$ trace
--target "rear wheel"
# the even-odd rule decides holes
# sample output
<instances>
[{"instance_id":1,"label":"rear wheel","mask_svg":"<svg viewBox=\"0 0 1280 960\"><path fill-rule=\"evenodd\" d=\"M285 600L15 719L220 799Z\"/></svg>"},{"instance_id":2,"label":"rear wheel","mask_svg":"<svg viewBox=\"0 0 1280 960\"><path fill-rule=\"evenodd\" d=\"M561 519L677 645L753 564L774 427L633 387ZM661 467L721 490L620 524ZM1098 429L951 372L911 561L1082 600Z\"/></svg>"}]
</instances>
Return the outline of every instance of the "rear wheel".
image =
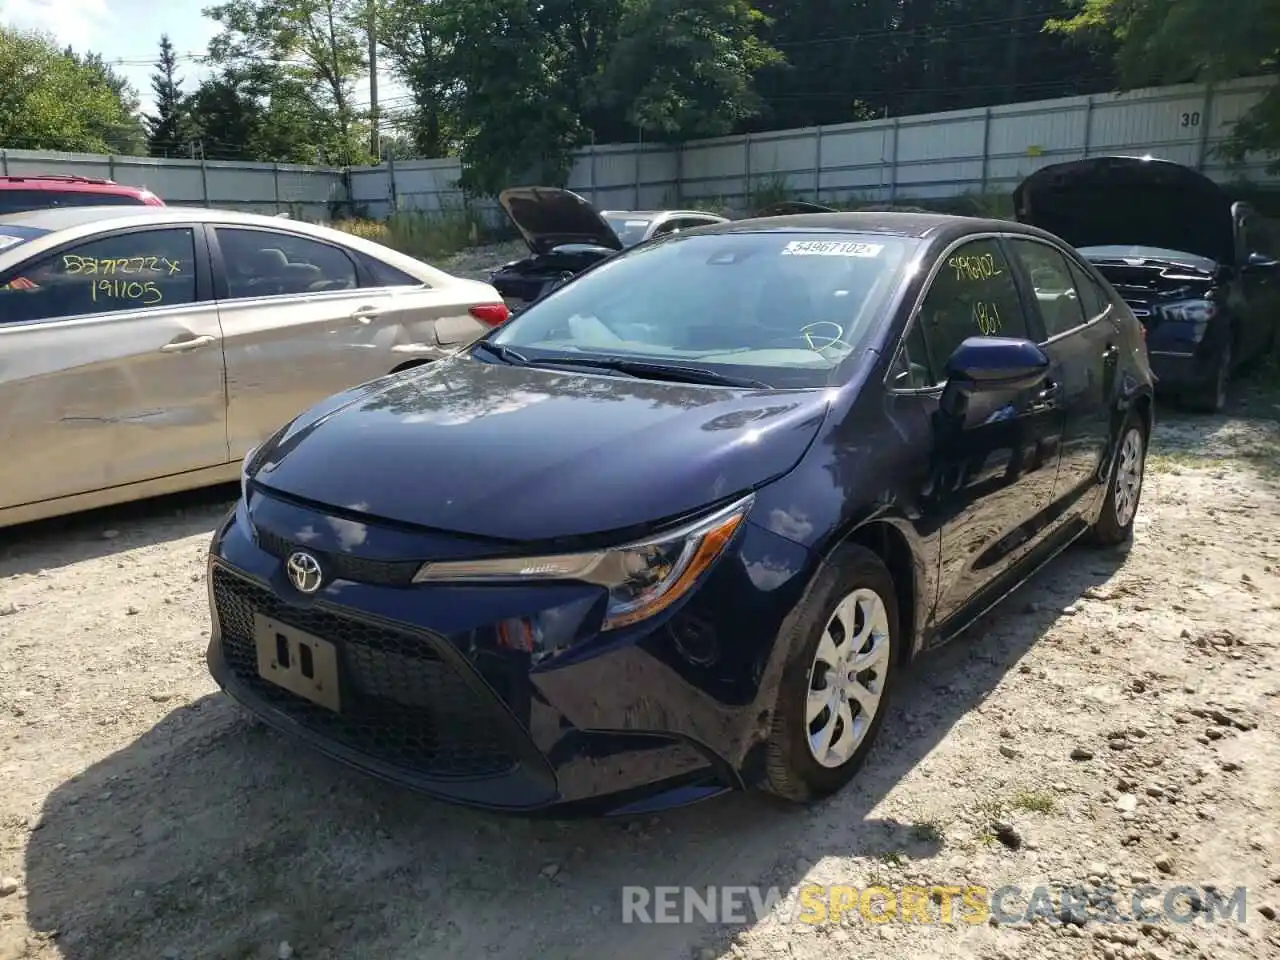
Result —
<instances>
[{"instance_id":1,"label":"rear wheel","mask_svg":"<svg viewBox=\"0 0 1280 960\"><path fill-rule=\"evenodd\" d=\"M1130 413L1122 425L1118 449L1108 482L1106 495L1099 518L1090 531L1092 542L1104 546L1115 546L1131 540L1143 483L1147 442L1146 432L1141 421L1134 413Z\"/></svg>"},{"instance_id":2,"label":"rear wheel","mask_svg":"<svg viewBox=\"0 0 1280 960\"><path fill-rule=\"evenodd\" d=\"M790 642L791 654L782 676L767 753L768 790L787 799L804 802L834 793L850 781L861 766L883 723L898 657L899 629L896 595L891 574L876 555L862 546L846 545L833 554L803 602L791 630L782 640Z\"/></svg>"}]
</instances>

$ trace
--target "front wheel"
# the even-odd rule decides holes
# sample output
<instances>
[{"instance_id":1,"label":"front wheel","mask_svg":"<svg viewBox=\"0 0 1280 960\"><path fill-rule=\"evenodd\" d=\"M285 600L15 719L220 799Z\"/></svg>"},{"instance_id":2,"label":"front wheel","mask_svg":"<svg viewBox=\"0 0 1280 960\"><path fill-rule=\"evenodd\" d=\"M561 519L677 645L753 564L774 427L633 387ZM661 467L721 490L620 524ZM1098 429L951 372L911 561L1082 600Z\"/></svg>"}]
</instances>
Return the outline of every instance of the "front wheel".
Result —
<instances>
[{"instance_id":1,"label":"front wheel","mask_svg":"<svg viewBox=\"0 0 1280 960\"><path fill-rule=\"evenodd\" d=\"M779 639L790 644L791 654L782 676L767 752L767 789L785 799L809 802L834 793L850 781L861 766L883 723L898 657L899 629L896 595L891 574L876 555L862 546L847 545L834 552L800 606L789 634Z\"/></svg>"},{"instance_id":2,"label":"front wheel","mask_svg":"<svg viewBox=\"0 0 1280 960\"><path fill-rule=\"evenodd\" d=\"M1103 546L1114 546L1131 541L1144 478L1147 437L1139 418L1130 412L1122 425L1118 449L1108 483L1106 495L1099 518L1090 531L1092 542Z\"/></svg>"}]
</instances>

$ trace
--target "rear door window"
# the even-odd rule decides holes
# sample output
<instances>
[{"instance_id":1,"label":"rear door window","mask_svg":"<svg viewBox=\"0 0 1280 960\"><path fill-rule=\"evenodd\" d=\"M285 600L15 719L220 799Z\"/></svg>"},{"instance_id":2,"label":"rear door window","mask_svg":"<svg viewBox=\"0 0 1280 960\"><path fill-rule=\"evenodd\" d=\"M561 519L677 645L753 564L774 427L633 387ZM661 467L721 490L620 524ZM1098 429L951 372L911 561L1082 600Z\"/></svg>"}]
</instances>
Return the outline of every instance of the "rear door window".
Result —
<instances>
[{"instance_id":1,"label":"rear door window","mask_svg":"<svg viewBox=\"0 0 1280 960\"><path fill-rule=\"evenodd\" d=\"M31 261L12 270L0 279L0 324L36 320L48 320L87 315L189 304L196 301L196 270L193 231L190 227L125 232L95 239Z\"/></svg>"},{"instance_id":2,"label":"rear door window","mask_svg":"<svg viewBox=\"0 0 1280 960\"><path fill-rule=\"evenodd\" d=\"M1028 239L1008 239L1008 243L1011 250L1021 263L1030 279L1034 294L1049 337L1053 337L1082 326L1086 322L1085 312L1066 256L1047 244Z\"/></svg>"},{"instance_id":3,"label":"rear door window","mask_svg":"<svg viewBox=\"0 0 1280 960\"><path fill-rule=\"evenodd\" d=\"M358 277L354 260L338 247L305 237L273 231L217 227L216 233L226 273L228 300L268 296L293 295L339 290L350 290L358 288Z\"/></svg>"}]
</instances>

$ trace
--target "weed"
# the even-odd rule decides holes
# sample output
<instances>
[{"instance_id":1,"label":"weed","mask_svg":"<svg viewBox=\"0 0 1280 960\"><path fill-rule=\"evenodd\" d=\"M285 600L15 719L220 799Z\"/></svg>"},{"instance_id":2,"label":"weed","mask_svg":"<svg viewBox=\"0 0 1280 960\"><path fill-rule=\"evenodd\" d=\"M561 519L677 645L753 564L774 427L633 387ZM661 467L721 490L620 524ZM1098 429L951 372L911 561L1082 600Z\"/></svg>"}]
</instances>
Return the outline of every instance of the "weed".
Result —
<instances>
[{"instance_id":1,"label":"weed","mask_svg":"<svg viewBox=\"0 0 1280 960\"><path fill-rule=\"evenodd\" d=\"M1055 799L1051 794L1040 791L1022 791L1014 795L1011 801L1012 807L1024 811L1045 814L1053 813L1055 806Z\"/></svg>"},{"instance_id":2,"label":"weed","mask_svg":"<svg viewBox=\"0 0 1280 960\"><path fill-rule=\"evenodd\" d=\"M419 259L429 260L447 256L478 242L482 226L477 218L464 209L435 211L398 210L385 220L351 219L333 222L335 228L361 238L382 244Z\"/></svg>"},{"instance_id":3,"label":"weed","mask_svg":"<svg viewBox=\"0 0 1280 960\"><path fill-rule=\"evenodd\" d=\"M943 826L936 821L920 821L911 826L911 835L916 841L924 843L941 843L944 837Z\"/></svg>"}]
</instances>

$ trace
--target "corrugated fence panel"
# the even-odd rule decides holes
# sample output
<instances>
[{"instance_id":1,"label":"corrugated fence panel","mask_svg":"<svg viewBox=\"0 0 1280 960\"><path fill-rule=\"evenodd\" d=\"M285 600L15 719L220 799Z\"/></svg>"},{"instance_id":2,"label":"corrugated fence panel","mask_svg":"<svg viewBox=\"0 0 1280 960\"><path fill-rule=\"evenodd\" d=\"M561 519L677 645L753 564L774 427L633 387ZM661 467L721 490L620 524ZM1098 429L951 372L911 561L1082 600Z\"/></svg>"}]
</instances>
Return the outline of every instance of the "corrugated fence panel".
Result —
<instances>
[{"instance_id":1,"label":"corrugated fence panel","mask_svg":"<svg viewBox=\"0 0 1280 960\"><path fill-rule=\"evenodd\" d=\"M575 153L569 185L601 209L742 205L752 192L782 181L793 195L826 201L885 200L955 196L971 191L1009 191L1028 173L1048 163L1102 154L1150 155L1197 167L1220 181L1245 176L1261 184L1280 181L1266 172L1264 158L1250 158L1241 168L1230 168L1218 150L1233 125L1276 79L1253 78L1207 87L1190 85L1017 104L982 109L692 141L680 146L647 143L599 145ZM151 188L169 203L229 206L261 212L292 211L310 219L326 219L349 202L373 217L386 217L394 208L442 211L460 206L464 198L456 184L462 170L458 159L400 161L346 171L349 198L342 171L319 167L65 154L0 149L0 173L13 175L47 173L107 178ZM471 205L499 223L503 218L491 200Z\"/></svg>"}]
</instances>

